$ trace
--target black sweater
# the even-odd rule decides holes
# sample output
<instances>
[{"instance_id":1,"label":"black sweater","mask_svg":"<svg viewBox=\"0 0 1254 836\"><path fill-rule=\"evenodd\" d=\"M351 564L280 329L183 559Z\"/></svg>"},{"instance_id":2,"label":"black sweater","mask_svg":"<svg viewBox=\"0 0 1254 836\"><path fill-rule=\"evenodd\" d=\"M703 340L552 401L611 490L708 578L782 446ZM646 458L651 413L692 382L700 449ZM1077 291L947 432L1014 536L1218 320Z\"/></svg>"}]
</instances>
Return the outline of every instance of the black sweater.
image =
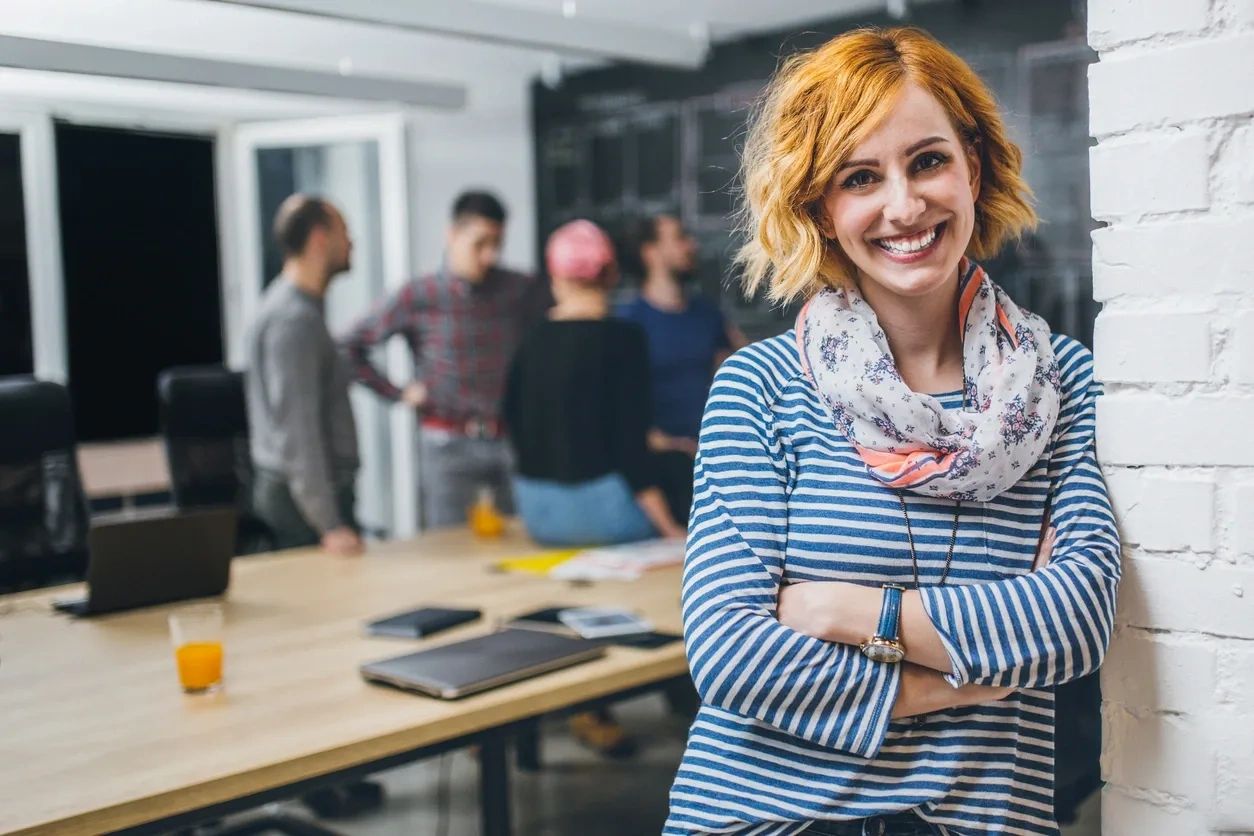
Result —
<instances>
[{"instance_id":1,"label":"black sweater","mask_svg":"<svg viewBox=\"0 0 1254 836\"><path fill-rule=\"evenodd\" d=\"M522 342L514 358L507 379L503 415L517 459L518 473L525 477L569 483L582 482L614 472L621 473L635 493L657 484L646 440L652 416L648 357L644 331L631 322L604 320L550 320L535 327Z\"/></svg>"}]
</instances>

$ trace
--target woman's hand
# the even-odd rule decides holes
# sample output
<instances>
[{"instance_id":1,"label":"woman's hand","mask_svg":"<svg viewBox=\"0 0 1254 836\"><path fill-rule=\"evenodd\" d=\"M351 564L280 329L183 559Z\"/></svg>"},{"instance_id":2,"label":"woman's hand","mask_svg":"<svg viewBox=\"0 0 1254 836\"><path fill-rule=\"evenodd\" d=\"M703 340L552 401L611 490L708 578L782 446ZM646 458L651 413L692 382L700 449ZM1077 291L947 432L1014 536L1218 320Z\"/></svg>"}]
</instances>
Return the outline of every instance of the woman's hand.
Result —
<instances>
[{"instance_id":1,"label":"woman's hand","mask_svg":"<svg viewBox=\"0 0 1254 836\"><path fill-rule=\"evenodd\" d=\"M832 636L840 611L838 582L802 582L781 586L778 596L777 618L784 626L806 635L830 641L834 640Z\"/></svg>"},{"instance_id":2,"label":"woman's hand","mask_svg":"<svg viewBox=\"0 0 1254 836\"><path fill-rule=\"evenodd\" d=\"M670 512L664 495L658 487L650 487L636 494L635 499L642 511L652 524L660 537L671 540L679 540L686 539L686 528L675 520Z\"/></svg>"},{"instance_id":3,"label":"woman's hand","mask_svg":"<svg viewBox=\"0 0 1254 836\"><path fill-rule=\"evenodd\" d=\"M673 524L664 527L659 530L659 535L664 539L675 541L685 541L687 537L687 531L684 527L677 524Z\"/></svg>"},{"instance_id":4,"label":"woman's hand","mask_svg":"<svg viewBox=\"0 0 1254 836\"><path fill-rule=\"evenodd\" d=\"M955 689L939 672L907 662L902 662L901 683L892 709L891 718L897 720L1000 700L1015 692L1014 688L967 684Z\"/></svg>"}]
</instances>

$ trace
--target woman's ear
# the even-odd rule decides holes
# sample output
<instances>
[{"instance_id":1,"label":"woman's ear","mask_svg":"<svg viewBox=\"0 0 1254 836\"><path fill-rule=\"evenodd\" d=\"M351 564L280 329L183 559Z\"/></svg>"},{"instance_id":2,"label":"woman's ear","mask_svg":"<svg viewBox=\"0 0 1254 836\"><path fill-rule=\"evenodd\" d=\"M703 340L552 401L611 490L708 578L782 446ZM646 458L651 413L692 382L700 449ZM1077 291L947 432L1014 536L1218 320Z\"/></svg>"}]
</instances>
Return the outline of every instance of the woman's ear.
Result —
<instances>
[{"instance_id":1,"label":"woman's ear","mask_svg":"<svg viewBox=\"0 0 1254 836\"><path fill-rule=\"evenodd\" d=\"M982 169L981 158L981 145L980 138L976 136L966 143L965 148L969 171L970 186L973 200L978 201L980 193Z\"/></svg>"},{"instance_id":2,"label":"woman's ear","mask_svg":"<svg viewBox=\"0 0 1254 836\"><path fill-rule=\"evenodd\" d=\"M821 197L813 206L810 213L816 224L821 234L828 239L834 239L836 236L835 227L829 214L826 207L825 200Z\"/></svg>"}]
</instances>

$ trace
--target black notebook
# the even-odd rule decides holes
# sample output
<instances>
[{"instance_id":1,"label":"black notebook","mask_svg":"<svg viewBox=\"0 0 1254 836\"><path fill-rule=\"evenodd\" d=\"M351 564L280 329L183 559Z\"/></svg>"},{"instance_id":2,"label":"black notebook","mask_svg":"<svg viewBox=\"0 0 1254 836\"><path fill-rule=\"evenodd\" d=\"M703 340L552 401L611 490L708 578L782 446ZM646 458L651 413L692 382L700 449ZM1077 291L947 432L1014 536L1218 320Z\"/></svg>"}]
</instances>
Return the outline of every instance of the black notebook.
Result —
<instances>
[{"instance_id":1,"label":"black notebook","mask_svg":"<svg viewBox=\"0 0 1254 836\"><path fill-rule=\"evenodd\" d=\"M368 632L372 635L403 638L424 638L458 625L475 621L481 617L481 610L475 609L425 607L372 621L366 625Z\"/></svg>"},{"instance_id":2,"label":"black notebook","mask_svg":"<svg viewBox=\"0 0 1254 836\"><path fill-rule=\"evenodd\" d=\"M600 643L541 631L504 629L494 633L364 665L359 669L366 680L445 699L462 697L593 659L604 654L606 648Z\"/></svg>"}]
</instances>

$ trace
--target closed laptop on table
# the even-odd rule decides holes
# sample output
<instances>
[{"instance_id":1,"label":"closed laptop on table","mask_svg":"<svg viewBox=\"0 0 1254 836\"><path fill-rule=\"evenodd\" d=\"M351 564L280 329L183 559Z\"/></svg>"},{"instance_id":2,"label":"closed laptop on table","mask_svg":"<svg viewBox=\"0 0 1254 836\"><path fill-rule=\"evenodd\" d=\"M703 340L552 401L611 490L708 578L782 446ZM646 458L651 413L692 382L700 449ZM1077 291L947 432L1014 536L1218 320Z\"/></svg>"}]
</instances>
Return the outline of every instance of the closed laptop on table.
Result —
<instances>
[{"instance_id":1,"label":"closed laptop on table","mask_svg":"<svg viewBox=\"0 0 1254 836\"><path fill-rule=\"evenodd\" d=\"M443 645L414 653L365 664L359 669L366 680L446 699L458 698L596 658L605 652L603 644L535 630L504 629L484 636Z\"/></svg>"}]
</instances>

